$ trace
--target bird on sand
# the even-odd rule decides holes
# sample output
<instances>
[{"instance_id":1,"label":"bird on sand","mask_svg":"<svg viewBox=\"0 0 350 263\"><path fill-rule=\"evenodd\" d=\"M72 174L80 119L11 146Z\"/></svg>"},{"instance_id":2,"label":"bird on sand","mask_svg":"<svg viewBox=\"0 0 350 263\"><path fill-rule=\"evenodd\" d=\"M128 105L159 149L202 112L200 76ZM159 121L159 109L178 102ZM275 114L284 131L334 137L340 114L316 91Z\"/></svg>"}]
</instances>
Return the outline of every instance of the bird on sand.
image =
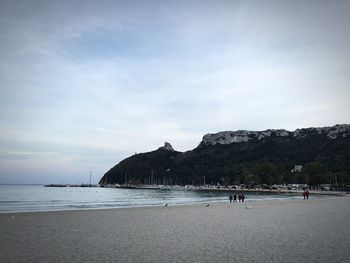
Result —
<instances>
[{"instance_id":1,"label":"bird on sand","mask_svg":"<svg viewBox=\"0 0 350 263\"><path fill-rule=\"evenodd\" d=\"M209 204L207 204L206 207L209 207Z\"/></svg>"}]
</instances>

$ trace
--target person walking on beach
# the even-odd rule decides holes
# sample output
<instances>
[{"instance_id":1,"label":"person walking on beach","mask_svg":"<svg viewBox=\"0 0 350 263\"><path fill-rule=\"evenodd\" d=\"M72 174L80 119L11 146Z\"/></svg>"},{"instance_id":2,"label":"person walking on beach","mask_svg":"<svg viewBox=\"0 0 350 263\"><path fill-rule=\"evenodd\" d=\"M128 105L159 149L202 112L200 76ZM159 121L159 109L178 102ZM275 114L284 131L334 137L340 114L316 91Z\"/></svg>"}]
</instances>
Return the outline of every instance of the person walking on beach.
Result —
<instances>
[{"instance_id":1,"label":"person walking on beach","mask_svg":"<svg viewBox=\"0 0 350 263\"><path fill-rule=\"evenodd\" d=\"M240 194L239 193L238 198L238 199L240 203L242 199L242 195Z\"/></svg>"},{"instance_id":2,"label":"person walking on beach","mask_svg":"<svg viewBox=\"0 0 350 263\"><path fill-rule=\"evenodd\" d=\"M306 191L304 190L303 194L303 198L306 199Z\"/></svg>"},{"instance_id":3,"label":"person walking on beach","mask_svg":"<svg viewBox=\"0 0 350 263\"><path fill-rule=\"evenodd\" d=\"M305 192L306 199L309 199L309 191L307 189ZM304 198L305 200L305 197Z\"/></svg>"},{"instance_id":4,"label":"person walking on beach","mask_svg":"<svg viewBox=\"0 0 350 263\"><path fill-rule=\"evenodd\" d=\"M233 197L231 193L229 196L230 203L232 203L232 202Z\"/></svg>"},{"instance_id":5,"label":"person walking on beach","mask_svg":"<svg viewBox=\"0 0 350 263\"><path fill-rule=\"evenodd\" d=\"M242 192L241 199L242 197L242 202L244 202L245 198L244 192L243 194Z\"/></svg>"},{"instance_id":6,"label":"person walking on beach","mask_svg":"<svg viewBox=\"0 0 350 263\"><path fill-rule=\"evenodd\" d=\"M237 202L237 196L235 192L233 196L233 201L236 202Z\"/></svg>"}]
</instances>

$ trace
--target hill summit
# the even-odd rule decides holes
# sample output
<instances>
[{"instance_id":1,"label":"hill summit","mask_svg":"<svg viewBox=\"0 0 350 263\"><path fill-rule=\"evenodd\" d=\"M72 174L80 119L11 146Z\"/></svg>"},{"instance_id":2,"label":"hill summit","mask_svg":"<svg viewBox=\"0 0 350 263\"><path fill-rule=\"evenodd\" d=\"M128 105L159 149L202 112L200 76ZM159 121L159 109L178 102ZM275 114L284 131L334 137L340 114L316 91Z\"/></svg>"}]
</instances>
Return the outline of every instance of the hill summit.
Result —
<instances>
[{"instance_id":1,"label":"hill summit","mask_svg":"<svg viewBox=\"0 0 350 263\"><path fill-rule=\"evenodd\" d=\"M163 147L158 148L161 149L163 149L168 151L173 152L175 151L170 143L166 142L165 142Z\"/></svg>"}]
</instances>

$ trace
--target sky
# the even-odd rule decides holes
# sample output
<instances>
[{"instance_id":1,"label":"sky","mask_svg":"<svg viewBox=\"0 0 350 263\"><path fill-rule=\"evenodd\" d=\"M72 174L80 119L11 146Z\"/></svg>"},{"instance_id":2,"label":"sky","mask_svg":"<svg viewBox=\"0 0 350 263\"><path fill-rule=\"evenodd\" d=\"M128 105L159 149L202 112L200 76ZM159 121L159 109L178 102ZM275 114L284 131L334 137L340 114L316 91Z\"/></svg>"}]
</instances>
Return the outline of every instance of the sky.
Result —
<instances>
[{"instance_id":1,"label":"sky","mask_svg":"<svg viewBox=\"0 0 350 263\"><path fill-rule=\"evenodd\" d=\"M331 126L350 122L350 1L337 0L255 1L205 1L152 1L88 1L0 0L0 183L88 183L91 170L94 184L112 167L128 156L157 149L167 141L178 151L188 151L198 146L204 134L228 130L252 130L281 129L294 130L298 128Z\"/></svg>"}]
</instances>

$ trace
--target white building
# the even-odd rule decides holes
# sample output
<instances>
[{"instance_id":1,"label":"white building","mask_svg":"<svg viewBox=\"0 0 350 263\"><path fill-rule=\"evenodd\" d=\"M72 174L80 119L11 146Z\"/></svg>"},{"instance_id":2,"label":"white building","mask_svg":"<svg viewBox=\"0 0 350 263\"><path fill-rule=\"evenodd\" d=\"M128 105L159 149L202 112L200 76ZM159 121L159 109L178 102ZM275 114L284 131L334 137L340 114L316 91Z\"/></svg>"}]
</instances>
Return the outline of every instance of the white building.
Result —
<instances>
[{"instance_id":1,"label":"white building","mask_svg":"<svg viewBox=\"0 0 350 263\"><path fill-rule=\"evenodd\" d=\"M292 173L297 172L301 172L303 167L302 165L295 165L293 169L291 171Z\"/></svg>"}]
</instances>

